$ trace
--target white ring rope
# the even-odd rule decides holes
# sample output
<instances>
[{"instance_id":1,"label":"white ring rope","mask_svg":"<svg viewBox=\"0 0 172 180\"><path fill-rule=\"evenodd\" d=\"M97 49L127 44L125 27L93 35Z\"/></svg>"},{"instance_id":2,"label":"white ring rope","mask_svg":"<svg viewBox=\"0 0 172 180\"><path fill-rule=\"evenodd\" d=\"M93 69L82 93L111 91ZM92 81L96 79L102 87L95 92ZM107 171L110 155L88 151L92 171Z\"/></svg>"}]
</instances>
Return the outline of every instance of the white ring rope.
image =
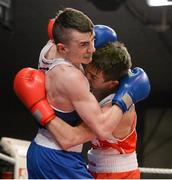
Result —
<instances>
[{"instance_id":1,"label":"white ring rope","mask_svg":"<svg viewBox=\"0 0 172 180\"><path fill-rule=\"evenodd\" d=\"M1 159L10 163L15 164L15 159L4 154L0 153L0 159Z\"/></svg>"},{"instance_id":2,"label":"white ring rope","mask_svg":"<svg viewBox=\"0 0 172 180\"><path fill-rule=\"evenodd\" d=\"M149 168L141 167L139 168L141 172L141 173L145 173L158 174L172 174L172 169L166 168Z\"/></svg>"}]
</instances>

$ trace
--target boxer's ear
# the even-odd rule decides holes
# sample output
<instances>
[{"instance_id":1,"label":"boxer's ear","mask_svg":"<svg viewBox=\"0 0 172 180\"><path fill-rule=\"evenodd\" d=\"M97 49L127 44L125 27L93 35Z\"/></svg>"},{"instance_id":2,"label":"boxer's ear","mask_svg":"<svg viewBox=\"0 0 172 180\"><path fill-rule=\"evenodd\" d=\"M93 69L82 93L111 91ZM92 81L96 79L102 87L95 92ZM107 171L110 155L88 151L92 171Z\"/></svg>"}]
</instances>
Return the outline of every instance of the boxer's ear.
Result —
<instances>
[{"instance_id":1,"label":"boxer's ear","mask_svg":"<svg viewBox=\"0 0 172 180\"><path fill-rule=\"evenodd\" d=\"M63 53L65 50L65 48L64 44L60 43L59 44L58 42L57 47L58 52Z\"/></svg>"},{"instance_id":2,"label":"boxer's ear","mask_svg":"<svg viewBox=\"0 0 172 180\"><path fill-rule=\"evenodd\" d=\"M115 80L111 80L109 81L108 82L108 88L110 89L114 89L118 87L119 83L119 81Z\"/></svg>"}]
</instances>

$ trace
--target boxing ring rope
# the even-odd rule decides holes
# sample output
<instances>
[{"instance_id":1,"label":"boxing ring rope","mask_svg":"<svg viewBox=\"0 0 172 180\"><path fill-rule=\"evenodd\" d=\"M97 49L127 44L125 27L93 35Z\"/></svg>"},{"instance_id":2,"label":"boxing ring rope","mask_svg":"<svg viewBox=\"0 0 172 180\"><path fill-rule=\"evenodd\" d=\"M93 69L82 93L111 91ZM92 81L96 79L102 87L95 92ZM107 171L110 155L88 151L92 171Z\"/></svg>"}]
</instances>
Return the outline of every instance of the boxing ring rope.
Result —
<instances>
[{"instance_id":1,"label":"boxing ring rope","mask_svg":"<svg viewBox=\"0 0 172 180\"><path fill-rule=\"evenodd\" d=\"M0 154L0 159L1 159L12 164L15 164L15 159L1 153Z\"/></svg>"},{"instance_id":2,"label":"boxing ring rope","mask_svg":"<svg viewBox=\"0 0 172 180\"><path fill-rule=\"evenodd\" d=\"M172 169L166 168L151 168L141 167L139 168L141 172L142 173L157 174L172 174Z\"/></svg>"}]
</instances>

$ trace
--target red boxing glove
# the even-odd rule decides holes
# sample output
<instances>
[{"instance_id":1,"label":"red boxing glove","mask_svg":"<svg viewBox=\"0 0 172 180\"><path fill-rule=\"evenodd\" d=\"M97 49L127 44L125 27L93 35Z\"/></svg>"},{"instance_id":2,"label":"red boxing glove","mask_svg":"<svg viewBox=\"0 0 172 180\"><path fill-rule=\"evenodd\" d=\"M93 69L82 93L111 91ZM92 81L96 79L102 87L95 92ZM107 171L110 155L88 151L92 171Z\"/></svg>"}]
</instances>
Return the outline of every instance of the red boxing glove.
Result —
<instances>
[{"instance_id":1,"label":"red boxing glove","mask_svg":"<svg viewBox=\"0 0 172 180\"><path fill-rule=\"evenodd\" d=\"M53 27L55 20L55 18L51 19L50 18L47 29L48 33L48 37L49 39L53 39L53 34L52 30L53 32Z\"/></svg>"},{"instance_id":2,"label":"red boxing glove","mask_svg":"<svg viewBox=\"0 0 172 180\"><path fill-rule=\"evenodd\" d=\"M45 77L44 73L38 70L31 68L24 68L18 72L15 77L14 82L14 90L16 94L18 97L31 112L41 125L45 126L47 123L55 117L55 113L53 109L50 106L46 98L45 87Z\"/></svg>"}]
</instances>

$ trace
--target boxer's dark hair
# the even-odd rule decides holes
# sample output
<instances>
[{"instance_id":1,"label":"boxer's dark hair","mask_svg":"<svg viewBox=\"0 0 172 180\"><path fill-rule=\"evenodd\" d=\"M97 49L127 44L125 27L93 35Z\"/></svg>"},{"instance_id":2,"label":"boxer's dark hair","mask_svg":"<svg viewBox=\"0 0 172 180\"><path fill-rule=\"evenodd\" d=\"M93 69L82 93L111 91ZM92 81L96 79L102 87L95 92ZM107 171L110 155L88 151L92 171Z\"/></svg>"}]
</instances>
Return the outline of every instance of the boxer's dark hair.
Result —
<instances>
[{"instance_id":1,"label":"boxer's dark hair","mask_svg":"<svg viewBox=\"0 0 172 180\"><path fill-rule=\"evenodd\" d=\"M56 44L59 43L66 43L71 40L70 36L71 32L70 34L71 29L74 29L79 31L80 32L89 32L93 33L93 26L94 26L90 18L80 11L72 8L65 8L63 11L59 11L56 17L55 22L53 28L53 37Z\"/></svg>"},{"instance_id":2,"label":"boxer's dark hair","mask_svg":"<svg viewBox=\"0 0 172 180\"><path fill-rule=\"evenodd\" d=\"M105 80L118 80L118 81L122 78L127 74L129 69L132 66L131 57L127 49L124 45L123 43L116 41L117 42L109 43L100 49L99 47L93 55L93 60L91 63L91 64L96 71L98 72L102 71L104 75Z\"/></svg>"}]
</instances>

